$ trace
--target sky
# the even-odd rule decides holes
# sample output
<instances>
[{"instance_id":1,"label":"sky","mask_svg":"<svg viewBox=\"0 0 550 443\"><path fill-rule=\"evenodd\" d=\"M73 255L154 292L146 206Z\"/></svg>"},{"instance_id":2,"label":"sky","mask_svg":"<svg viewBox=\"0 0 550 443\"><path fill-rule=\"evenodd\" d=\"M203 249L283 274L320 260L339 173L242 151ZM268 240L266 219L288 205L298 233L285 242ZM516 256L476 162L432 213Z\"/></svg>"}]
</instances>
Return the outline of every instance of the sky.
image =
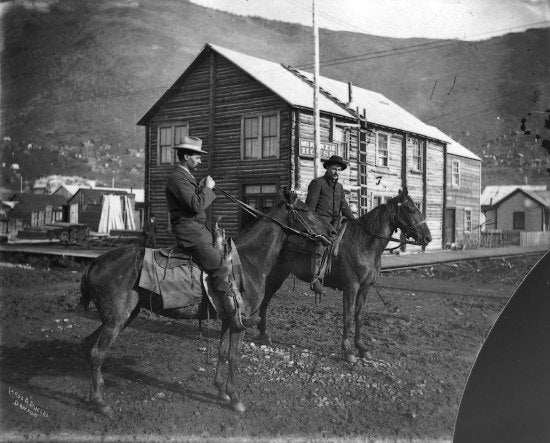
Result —
<instances>
[{"instance_id":1,"label":"sky","mask_svg":"<svg viewBox=\"0 0 550 443\"><path fill-rule=\"evenodd\" d=\"M469 40L481 40L513 32L520 32L529 28L550 26L550 0L315 0L317 13L317 22L319 27L334 30L343 30L387 37L406 38L416 37ZM312 26L312 0L189 0L196 4L241 15L249 15Z\"/></svg>"}]
</instances>

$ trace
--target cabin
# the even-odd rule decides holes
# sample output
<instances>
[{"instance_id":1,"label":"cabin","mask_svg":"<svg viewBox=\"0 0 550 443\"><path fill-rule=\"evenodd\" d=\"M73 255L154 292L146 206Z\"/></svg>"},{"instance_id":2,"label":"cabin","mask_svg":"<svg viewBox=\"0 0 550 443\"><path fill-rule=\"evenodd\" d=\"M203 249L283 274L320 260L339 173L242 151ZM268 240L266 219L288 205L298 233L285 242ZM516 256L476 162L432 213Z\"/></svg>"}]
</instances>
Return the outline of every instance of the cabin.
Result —
<instances>
[{"instance_id":1,"label":"cabin","mask_svg":"<svg viewBox=\"0 0 550 443\"><path fill-rule=\"evenodd\" d=\"M117 229L123 229L127 221L131 220L130 225L134 224L135 229L134 215L135 207L135 195L131 194L124 190L105 188L100 189L96 188L80 188L67 202L69 209L69 223L77 223L89 225L91 231L98 232L102 221L102 214L112 212L121 212L122 227L117 227ZM117 197L116 201L107 196L113 196ZM105 207L105 202L108 202L109 207Z\"/></svg>"},{"instance_id":2,"label":"cabin","mask_svg":"<svg viewBox=\"0 0 550 443\"><path fill-rule=\"evenodd\" d=\"M211 173L220 187L252 206L264 211L269 210L278 199L278 191L285 186L292 188L304 199L310 182L315 176L313 156L313 77L311 73L213 45L207 44L187 69L137 123L145 127L145 206L156 215L159 245L171 245L174 241L169 231L164 189L167 176L173 169L176 161L173 147L185 134L203 138L203 147L209 154L195 174L199 178ZM411 196L422 211L433 236L429 249L441 249L444 245L446 175L451 139L436 128L426 124L381 94L328 78L320 77L319 109L320 115L321 160L337 154L349 161L349 167L339 176L350 204L359 216L394 196L401 187L407 186ZM252 220L226 197L219 196L212 205L210 220L223 216L223 226L229 235L235 236ZM324 170L320 161L317 175L322 175ZM479 185L472 190L479 197ZM407 250L419 250L415 245Z\"/></svg>"},{"instance_id":3,"label":"cabin","mask_svg":"<svg viewBox=\"0 0 550 443\"><path fill-rule=\"evenodd\" d=\"M481 199L481 208L487 220L488 228L503 230L534 231L549 231L550 205L550 192L545 185L506 185L504 186L487 186L483 191Z\"/></svg>"}]
</instances>

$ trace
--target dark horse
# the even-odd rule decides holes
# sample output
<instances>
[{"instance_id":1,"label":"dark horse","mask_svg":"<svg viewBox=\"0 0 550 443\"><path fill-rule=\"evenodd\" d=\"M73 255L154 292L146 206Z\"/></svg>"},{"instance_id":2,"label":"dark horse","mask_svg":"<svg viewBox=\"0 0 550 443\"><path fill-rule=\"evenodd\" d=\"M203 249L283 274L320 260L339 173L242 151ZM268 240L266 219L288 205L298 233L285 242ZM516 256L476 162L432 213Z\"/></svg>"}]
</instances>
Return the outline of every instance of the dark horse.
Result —
<instances>
[{"instance_id":1,"label":"dark horse","mask_svg":"<svg viewBox=\"0 0 550 443\"><path fill-rule=\"evenodd\" d=\"M325 284L343 291L343 316L344 322L342 342L342 349L346 360L351 363L357 362L357 358L354 354L348 337L351 327L353 309L355 312L355 344L361 357L365 357L366 349L361 339L362 311L368 290L376 282L381 266L381 255L389 243L391 235L399 228L406 238L413 238L417 244L426 245L431 241L431 235L422 214L409 196L406 188L395 197L354 221L348 223L336 256L332 261L330 274L325 277ZM290 248L287 242L266 281L264 298L260 310L261 319L259 324L260 338L269 342L266 316L269 303L272 297L290 273L305 281L311 282L310 255L297 252L294 248Z\"/></svg>"},{"instance_id":2,"label":"dark horse","mask_svg":"<svg viewBox=\"0 0 550 443\"><path fill-rule=\"evenodd\" d=\"M137 316L141 307L145 307L163 316L174 318L186 318L182 311L177 309L163 310L161 297L137 287L144 254L144 247L130 246L116 249L101 255L92 262L82 277L80 305L86 309L90 301L94 302L102 323L95 331L83 340L83 347L91 367L90 399L105 415L113 416L113 410L103 397L104 382L101 367L109 348L123 329ZM316 238L330 244L326 237L333 237L335 233L332 226L321 219L292 193L282 193L283 199L268 214L269 218L260 219L241 235L237 244L244 273L246 291L242 293L243 305L241 309L242 316L251 317L259 308L265 292L265 279L276 261L282 247L289 235L308 232L307 238ZM239 361L243 332L235 327L231 320L222 320L221 337L218 352L219 356L214 383L222 400L229 401L234 410L243 412L245 408L237 393L234 374ZM228 375L223 376L228 366Z\"/></svg>"}]
</instances>

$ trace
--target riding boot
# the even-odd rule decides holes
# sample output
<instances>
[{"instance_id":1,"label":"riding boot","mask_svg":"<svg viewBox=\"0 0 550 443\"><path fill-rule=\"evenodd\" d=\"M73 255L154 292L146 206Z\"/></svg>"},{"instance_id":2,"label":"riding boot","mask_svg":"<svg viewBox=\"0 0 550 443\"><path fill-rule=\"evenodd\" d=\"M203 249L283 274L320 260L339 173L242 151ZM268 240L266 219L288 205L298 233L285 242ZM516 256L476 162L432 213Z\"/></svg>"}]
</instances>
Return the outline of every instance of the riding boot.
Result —
<instances>
[{"instance_id":1,"label":"riding boot","mask_svg":"<svg viewBox=\"0 0 550 443\"><path fill-rule=\"evenodd\" d=\"M320 275L322 264L323 255L321 254L314 253L311 262L311 268L312 280L310 285L310 289L317 293L321 295L325 294L323 286L320 280Z\"/></svg>"}]
</instances>

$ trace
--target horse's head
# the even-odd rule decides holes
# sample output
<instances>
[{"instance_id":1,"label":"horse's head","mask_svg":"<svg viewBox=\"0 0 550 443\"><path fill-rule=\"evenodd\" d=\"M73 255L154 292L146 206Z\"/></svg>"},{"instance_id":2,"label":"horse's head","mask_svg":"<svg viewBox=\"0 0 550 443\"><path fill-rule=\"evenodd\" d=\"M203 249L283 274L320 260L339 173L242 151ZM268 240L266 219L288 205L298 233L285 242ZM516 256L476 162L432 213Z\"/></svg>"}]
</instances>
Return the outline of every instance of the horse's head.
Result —
<instances>
[{"instance_id":1,"label":"horse's head","mask_svg":"<svg viewBox=\"0 0 550 443\"><path fill-rule=\"evenodd\" d=\"M390 199L387 203L389 209L392 214L396 228L400 229L406 239L412 238L418 243L424 246L431 242L432 237L423 215L408 194L406 186L402 191L400 190L397 197Z\"/></svg>"},{"instance_id":2,"label":"horse's head","mask_svg":"<svg viewBox=\"0 0 550 443\"><path fill-rule=\"evenodd\" d=\"M287 188L283 188L280 193L282 201L281 207L284 207L288 212L287 220L290 228L301 232L305 236L314 241L318 240L327 245L331 244L331 239L335 238L337 233L332 225L321 218L315 213L303 202L297 198L297 194Z\"/></svg>"}]
</instances>

